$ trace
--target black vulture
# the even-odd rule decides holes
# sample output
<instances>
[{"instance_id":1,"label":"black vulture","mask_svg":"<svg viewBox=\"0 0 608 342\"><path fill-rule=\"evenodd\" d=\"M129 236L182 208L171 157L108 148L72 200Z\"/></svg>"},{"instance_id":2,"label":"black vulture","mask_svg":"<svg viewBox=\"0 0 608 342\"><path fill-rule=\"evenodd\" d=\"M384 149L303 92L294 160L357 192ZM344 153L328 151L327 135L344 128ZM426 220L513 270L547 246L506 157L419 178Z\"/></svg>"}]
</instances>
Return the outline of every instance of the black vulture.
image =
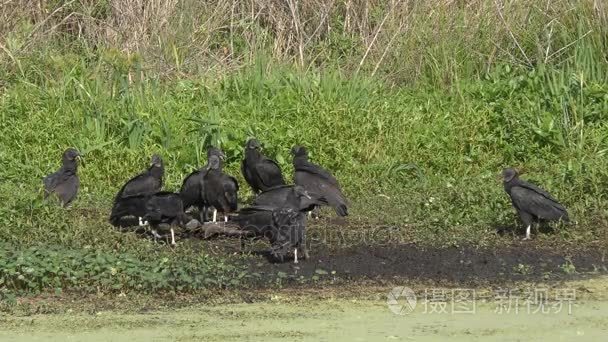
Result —
<instances>
[{"instance_id":1,"label":"black vulture","mask_svg":"<svg viewBox=\"0 0 608 342\"><path fill-rule=\"evenodd\" d=\"M155 237L160 237L156 230L162 225L170 225L171 244L175 246L175 236L173 226L176 225L183 226L187 223L181 198L179 194L168 192L159 192L154 194L125 196L121 198L117 198L113 206L110 218L110 223L115 226L121 226L123 217L133 216L142 218L148 222L152 228L152 232Z\"/></svg>"},{"instance_id":2,"label":"black vulture","mask_svg":"<svg viewBox=\"0 0 608 342\"><path fill-rule=\"evenodd\" d=\"M263 192L255 198L252 204L254 206L269 206L275 208L279 208L286 205L291 206L292 209L304 212L312 211L316 205L327 204L325 199L314 193L307 192L303 187L296 185L282 185ZM297 206L293 205L297 202Z\"/></svg>"},{"instance_id":3,"label":"black vulture","mask_svg":"<svg viewBox=\"0 0 608 342\"><path fill-rule=\"evenodd\" d=\"M216 222L217 211L221 212L225 215L231 212L236 211L238 202L238 183L236 179L222 172L220 157L211 155L208 161L209 169L203 178L204 203L208 206L214 206L213 222ZM227 221L227 216L225 216L225 221Z\"/></svg>"},{"instance_id":4,"label":"black vulture","mask_svg":"<svg viewBox=\"0 0 608 342\"><path fill-rule=\"evenodd\" d=\"M301 186L310 193L315 193L324 198L327 202L336 212L340 216L348 216L347 200L343 194L340 186L337 180L331 173L317 165L308 161L308 153L305 147L300 146L296 146L292 148L294 172L294 179L296 184Z\"/></svg>"},{"instance_id":5,"label":"black vulture","mask_svg":"<svg viewBox=\"0 0 608 342\"><path fill-rule=\"evenodd\" d=\"M561 204L546 191L531 183L524 181L519 178L519 172L513 168L507 168L502 171L502 176L505 190L510 197L513 205L526 228L526 235L524 239L530 239L531 225L536 221L560 221L568 222L569 218L566 208Z\"/></svg>"},{"instance_id":6,"label":"black vulture","mask_svg":"<svg viewBox=\"0 0 608 342\"><path fill-rule=\"evenodd\" d=\"M283 262L286 255L293 249L294 255L294 263L298 263L298 250L301 251L305 259L310 258L306 248L305 233L305 214L288 207L276 208L268 206L252 206L240 210L238 215L235 220L243 230L251 233L256 238L267 238L271 245L270 253L274 259Z\"/></svg>"},{"instance_id":7,"label":"black vulture","mask_svg":"<svg viewBox=\"0 0 608 342\"><path fill-rule=\"evenodd\" d=\"M141 196L151 195L161 191L163 183L164 167L162 160L159 155L154 154L151 159L151 164L146 171L134 177L125 183L115 197L115 204L118 199L130 196L136 196L143 195ZM141 223L141 216L140 218L140 225Z\"/></svg>"},{"instance_id":8,"label":"black vulture","mask_svg":"<svg viewBox=\"0 0 608 342\"><path fill-rule=\"evenodd\" d=\"M206 217L207 209L205 205L203 194L204 194L203 187L203 178L207 173L209 169L209 160L212 156L216 156L223 160L225 157L224 153L219 149L211 146L207 151L207 164L206 164L198 170L191 173L184 179L180 191L180 192L185 210L193 206L198 208L200 217L199 216L200 223L206 222Z\"/></svg>"},{"instance_id":9,"label":"black vulture","mask_svg":"<svg viewBox=\"0 0 608 342\"><path fill-rule=\"evenodd\" d=\"M241 170L244 177L255 193L259 193L261 191L265 191L273 187L286 184L278 164L265 156L260 151L261 147L259 143L256 139L251 139L247 141L245 151L245 157L242 162Z\"/></svg>"},{"instance_id":10,"label":"black vulture","mask_svg":"<svg viewBox=\"0 0 608 342\"><path fill-rule=\"evenodd\" d=\"M62 165L59 170L43 178L44 192L44 198L53 195L57 197L61 203L62 206L66 206L72 202L76 198L79 187L79 178L77 174L77 160L80 156L79 152L73 148L69 148L62 154Z\"/></svg>"},{"instance_id":11,"label":"black vulture","mask_svg":"<svg viewBox=\"0 0 608 342\"><path fill-rule=\"evenodd\" d=\"M289 251L293 248L294 256L294 263L298 262L298 250L300 250L305 258L309 257L305 241L305 232L306 216L304 212L310 210L316 205L323 204L322 199L308 193L300 186L281 186L263 193L258 196L251 207L241 209L234 220L238 223L242 230L249 231L255 238L268 238L271 245L271 255L276 259L282 262Z\"/></svg>"},{"instance_id":12,"label":"black vulture","mask_svg":"<svg viewBox=\"0 0 608 342\"><path fill-rule=\"evenodd\" d=\"M160 191L163 183L164 167L162 160L159 155L153 155L151 161L150 167L144 172L127 181L120 190L116 197L119 198L130 196L143 195L148 195L156 193Z\"/></svg>"}]
</instances>

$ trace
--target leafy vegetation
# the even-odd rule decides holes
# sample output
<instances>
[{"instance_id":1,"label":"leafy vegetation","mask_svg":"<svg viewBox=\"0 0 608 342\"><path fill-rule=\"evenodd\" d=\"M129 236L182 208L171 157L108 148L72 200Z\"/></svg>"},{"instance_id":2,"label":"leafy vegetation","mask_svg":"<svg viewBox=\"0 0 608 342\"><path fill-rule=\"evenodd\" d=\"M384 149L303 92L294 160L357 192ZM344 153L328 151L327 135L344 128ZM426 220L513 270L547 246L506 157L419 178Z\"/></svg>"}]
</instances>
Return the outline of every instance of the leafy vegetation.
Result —
<instances>
[{"instance_id":1,"label":"leafy vegetation","mask_svg":"<svg viewBox=\"0 0 608 342\"><path fill-rule=\"evenodd\" d=\"M158 255L152 260L144 260L129 254L114 254L97 251L90 247L67 250L63 248L49 245L19 249L3 243L0 247L0 258L3 262L0 271L1 296L9 298L16 293L28 292L37 293L45 289L53 289L59 293L64 289L76 289L87 292L99 292L136 290L142 292L168 291L181 292L211 287L233 287L241 285L251 276L241 267L225 263L221 260L204 255L180 256L180 258Z\"/></svg>"},{"instance_id":2,"label":"leafy vegetation","mask_svg":"<svg viewBox=\"0 0 608 342\"><path fill-rule=\"evenodd\" d=\"M125 180L146 167L152 153L161 152L167 166L166 189L177 190L185 174L204 163L206 146L221 145L228 157L226 170L244 184L239 168L244 141L255 135L288 175L292 173L289 149L296 143L311 147L312 159L334 172L353 203L351 222L394 226L412 242L447 245L497 241L496 228L516 226L516 218L496 176L504 166L524 167L527 178L544 186L568 207L577 224L557 228L557 234L540 238L574 242L607 241L608 131L608 63L606 59L606 17L587 0L574 5L564 1L545 8L481 0L470 6L426 4L408 7L406 2L390 2L399 8L386 8L385 2L369 2L369 8L326 7L327 15L318 8L302 8L288 21L283 11L270 17L268 8L235 8L228 24L219 19L224 7L211 11L194 11L195 2L186 1L166 12L166 20L133 22L133 28L119 26L129 21L112 11L120 1L76 3L46 2L47 21L17 9L0 29L0 159L4 163L0 171L0 240L5 243L3 259L16 263L22 252L32 263L3 271L4 287L32 289L69 286L126 286L132 281L151 291L158 286L194 288L208 284L227 286L226 274L220 259L198 259L196 250L187 244L173 252L131 235L117 232L106 221L112 197ZM85 154L86 164L79 169L82 187L74 207L63 210L40 200L41 177L58 167L60 152L71 145ZM143 278L167 256L167 269L205 274L195 285L180 280L156 284ZM143 272L100 283L115 262L132 265ZM84 275L74 283L67 274L98 266L99 281L86 281ZM305 24L300 35L281 29L299 21ZM76 265L59 277L52 269L78 261ZM26 267L38 271L24 282L18 278ZM104 22L124 34L100 33ZM144 34L138 46L130 32ZM178 20L179 12L200 17ZM242 187L241 199L251 197L248 188ZM215 22L201 13L218 13ZM263 18L246 18L259 10ZM96 252L107 260L96 264ZM56 254L57 248L68 248L69 252ZM49 267L38 264L53 259Z\"/></svg>"}]
</instances>

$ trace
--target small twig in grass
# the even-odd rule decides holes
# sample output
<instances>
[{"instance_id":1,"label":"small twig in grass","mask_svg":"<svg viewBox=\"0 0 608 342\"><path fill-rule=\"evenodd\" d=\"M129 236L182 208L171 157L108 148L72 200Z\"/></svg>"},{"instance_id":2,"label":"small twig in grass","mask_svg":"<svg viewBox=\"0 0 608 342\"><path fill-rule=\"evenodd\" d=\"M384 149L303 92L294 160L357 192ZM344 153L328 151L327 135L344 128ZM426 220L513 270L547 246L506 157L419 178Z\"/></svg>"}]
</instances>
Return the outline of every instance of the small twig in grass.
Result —
<instances>
[{"instance_id":1,"label":"small twig in grass","mask_svg":"<svg viewBox=\"0 0 608 342\"><path fill-rule=\"evenodd\" d=\"M0 50L4 51L15 64L16 65L18 66L22 74L23 74L22 70L21 69L19 61L15 58L13 54L0 42Z\"/></svg>"},{"instance_id":2,"label":"small twig in grass","mask_svg":"<svg viewBox=\"0 0 608 342\"><path fill-rule=\"evenodd\" d=\"M582 35L582 36L578 38L574 41L561 48L555 52L551 54L548 58L548 60L559 54L566 49L575 44L584 38L588 35L593 32L593 30L589 30L589 31Z\"/></svg>"},{"instance_id":3,"label":"small twig in grass","mask_svg":"<svg viewBox=\"0 0 608 342\"><path fill-rule=\"evenodd\" d=\"M384 50L383 53L378 61L375 66L371 74L371 77L374 77L381 64L396 38L403 31L401 31L404 25L402 22L394 34L391 38Z\"/></svg>"},{"instance_id":4,"label":"small twig in grass","mask_svg":"<svg viewBox=\"0 0 608 342\"><path fill-rule=\"evenodd\" d=\"M299 63L302 68L304 67L303 40L303 35L301 31L301 23L299 15L297 12L297 5L294 0L289 0L289 6L296 32L297 38L298 49Z\"/></svg>"},{"instance_id":5,"label":"small twig in grass","mask_svg":"<svg viewBox=\"0 0 608 342\"><path fill-rule=\"evenodd\" d=\"M553 33L553 25L552 25L555 19L553 19L546 25L550 26L550 30L548 36L548 40L547 45L545 51L545 58L544 62L545 64L548 62L550 47L551 49L551 45Z\"/></svg>"},{"instance_id":6,"label":"small twig in grass","mask_svg":"<svg viewBox=\"0 0 608 342\"><path fill-rule=\"evenodd\" d=\"M326 21L329 16L330 12L329 8L328 10L324 11L319 22L319 24L313 32L308 38L308 39L304 45L305 46L307 46L317 34L320 29ZM334 1L332 0L330 4L326 7L330 8L334 6Z\"/></svg>"},{"instance_id":7,"label":"small twig in grass","mask_svg":"<svg viewBox=\"0 0 608 342\"><path fill-rule=\"evenodd\" d=\"M521 60L521 59L514 55L509 51L505 49L497 43L495 42L493 42L496 49L497 49L510 56L512 64L514 62L518 64L525 65L526 65L525 61Z\"/></svg>"},{"instance_id":8,"label":"small twig in grass","mask_svg":"<svg viewBox=\"0 0 608 342\"><path fill-rule=\"evenodd\" d=\"M374 44L377 39L380 32L381 31L384 24L395 8L400 1L401 0L399 0L394 3L394 5L390 7L383 19L376 30L376 31L372 40L369 44L356 70L355 74L358 74L367 57L371 50Z\"/></svg>"},{"instance_id":9,"label":"small twig in grass","mask_svg":"<svg viewBox=\"0 0 608 342\"><path fill-rule=\"evenodd\" d=\"M39 29L46 24L47 21L64 8L70 5L76 1L74 0L68 2L57 8L50 14L39 23L33 29L25 40L28 41L21 48L20 50L22 50L28 46L31 40L29 39L35 34L36 34Z\"/></svg>"},{"instance_id":10,"label":"small twig in grass","mask_svg":"<svg viewBox=\"0 0 608 342\"><path fill-rule=\"evenodd\" d=\"M234 56L234 20L235 12L236 0L233 0L231 9L230 26L230 56Z\"/></svg>"},{"instance_id":11,"label":"small twig in grass","mask_svg":"<svg viewBox=\"0 0 608 342\"><path fill-rule=\"evenodd\" d=\"M528 66L532 66L532 63L514 35L507 22L506 21L500 8L498 0L495 0L495 3L497 11L501 20L501 21L507 30L511 38L514 42L525 59L526 59Z\"/></svg>"}]
</instances>

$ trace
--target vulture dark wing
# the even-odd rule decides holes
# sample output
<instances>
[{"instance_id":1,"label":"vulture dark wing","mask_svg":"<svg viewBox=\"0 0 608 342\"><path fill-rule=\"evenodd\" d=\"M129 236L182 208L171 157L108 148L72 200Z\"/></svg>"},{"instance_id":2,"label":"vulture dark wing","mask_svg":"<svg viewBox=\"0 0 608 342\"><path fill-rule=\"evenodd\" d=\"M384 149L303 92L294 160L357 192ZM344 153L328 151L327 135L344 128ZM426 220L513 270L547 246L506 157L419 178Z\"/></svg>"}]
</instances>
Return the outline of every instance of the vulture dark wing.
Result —
<instances>
[{"instance_id":1,"label":"vulture dark wing","mask_svg":"<svg viewBox=\"0 0 608 342\"><path fill-rule=\"evenodd\" d=\"M315 174L303 171L295 171L295 183L303 187L311 193L317 194L323 198L329 205L333 207L337 214L341 216L347 216L348 214L347 208L348 202L342 193L339 187L337 187L323 178L319 177Z\"/></svg>"},{"instance_id":2,"label":"vulture dark wing","mask_svg":"<svg viewBox=\"0 0 608 342\"><path fill-rule=\"evenodd\" d=\"M266 191L262 192L254 199L253 204L255 206L266 206L270 207L277 208L282 206L286 200L288 193L293 190L293 185L281 185L283 186L278 186Z\"/></svg>"},{"instance_id":3,"label":"vulture dark wing","mask_svg":"<svg viewBox=\"0 0 608 342\"><path fill-rule=\"evenodd\" d=\"M197 170L188 175L184 180L180 189L180 194L185 208L195 205L201 202L203 191L202 187L204 182L202 182L204 175L203 171Z\"/></svg>"},{"instance_id":4,"label":"vulture dark wing","mask_svg":"<svg viewBox=\"0 0 608 342\"><path fill-rule=\"evenodd\" d=\"M239 185L238 182L236 178L228 175L226 175L230 181L232 181L234 184L235 189L236 187L236 191L240 190L239 189Z\"/></svg>"},{"instance_id":5,"label":"vulture dark wing","mask_svg":"<svg viewBox=\"0 0 608 342\"><path fill-rule=\"evenodd\" d=\"M73 201L77 194L79 187L79 178L75 175L70 175L68 178L61 182L54 188L54 192L64 205L67 205Z\"/></svg>"},{"instance_id":6,"label":"vulture dark wing","mask_svg":"<svg viewBox=\"0 0 608 342\"><path fill-rule=\"evenodd\" d=\"M339 182L337 180L331 173L319 166L311 163L307 161L299 161L295 167L295 171L306 172L319 177L319 178L324 180L335 187L340 188Z\"/></svg>"},{"instance_id":7,"label":"vulture dark wing","mask_svg":"<svg viewBox=\"0 0 608 342\"><path fill-rule=\"evenodd\" d=\"M254 166L262 183L267 187L273 187L279 185L284 185L285 183L284 179L279 166L276 162L272 160L267 158L263 158Z\"/></svg>"},{"instance_id":8,"label":"vulture dark wing","mask_svg":"<svg viewBox=\"0 0 608 342\"><path fill-rule=\"evenodd\" d=\"M144 174L135 177L127 182L124 186L120 193L122 197L128 196L145 195L152 194L157 192L161 190L162 185L159 179L157 179L150 175Z\"/></svg>"},{"instance_id":9,"label":"vulture dark wing","mask_svg":"<svg viewBox=\"0 0 608 342\"><path fill-rule=\"evenodd\" d=\"M521 180L519 180L517 184L519 186L530 190L544 197L548 200L553 202L556 206L561 207L563 211L567 210L553 197L546 191L535 185L531 183Z\"/></svg>"},{"instance_id":10,"label":"vulture dark wing","mask_svg":"<svg viewBox=\"0 0 608 342\"><path fill-rule=\"evenodd\" d=\"M43 182L45 190L45 197L47 197L55 188L59 182L61 177L61 170L50 174L43 178Z\"/></svg>"},{"instance_id":11,"label":"vulture dark wing","mask_svg":"<svg viewBox=\"0 0 608 342\"><path fill-rule=\"evenodd\" d=\"M545 191L539 192L526 186L514 186L511 190L510 195L514 204L518 209L529 213L541 219L548 220L555 220L562 219L566 221L568 220L568 215L566 209L560 204L550 197L548 198Z\"/></svg>"},{"instance_id":12,"label":"vulture dark wing","mask_svg":"<svg viewBox=\"0 0 608 342\"><path fill-rule=\"evenodd\" d=\"M249 166L247 162L247 159L243 159L241 163L241 171L243 176L248 184L252 184L253 178L253 177L249 168Z\"/></svg>"}]
</instances>

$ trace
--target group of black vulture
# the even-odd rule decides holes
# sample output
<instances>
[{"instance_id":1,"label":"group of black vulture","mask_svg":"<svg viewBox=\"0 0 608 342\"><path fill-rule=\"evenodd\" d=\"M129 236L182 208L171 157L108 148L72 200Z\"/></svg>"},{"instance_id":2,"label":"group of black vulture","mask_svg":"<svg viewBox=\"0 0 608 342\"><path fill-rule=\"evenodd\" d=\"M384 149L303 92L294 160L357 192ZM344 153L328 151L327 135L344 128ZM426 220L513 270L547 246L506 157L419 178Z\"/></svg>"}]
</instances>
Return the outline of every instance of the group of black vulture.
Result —
<instances>
[{"instance_id":1,"label":"group of black vulture","mask_svg":"<svg viewBox=\"0 0 608 342\"><path fill-rule=\"evenodd\" d=\"M267 238L271 244L270 255L281 262L291 251L297 264L299 251L303 258L308 258L305 238L306 214L322 206L331 206L339 216L348 216L348 203L337 180L330 172L309 161L307 149L299 145L292 149L294 172L294 185L287 185L278 163L262 154L260 143L255 139L249 139L246 144L241 169L244 178L256 195L251 204L237 211L239 185L235 178L223 172L224 153L220 149L212 147L207 150L207 164L186 176L178 193L162 191L164 170L162 159L155 154L148 169L125 183L115 197L109 221L114 226L123 226L135 221L132 225L151 228L147 230L156 238L161 238L158 230L161 226L170 232L171 244L175 244L174 226L195 227L206 223L208 210L213 207L213 223L217 222L217 212L224 216L223 221L227 222L230 213L237 213L230 217L244 235L253 238ZM541 221L569 221L567 209L544 190L519 178L519 172L513 168L505 168L502 173L504 188L526 229L525 239L529 239L533 223ZM77 172L77 160L81 157L77 150L70 148L63 153L61 169L43 178L45 197L54 194L64 206L70 204L77 195L79 184ZM198 210L198 218L194 219L187 214L189 209Z\"/></svg>"},{"instance_id":2,"label":"group of black vulture","mask_svg":"<svg viewBox=\"0 0 608 342\"><path fill-rule=\"evenodd\" d=\"M164 164L159 156L154 155L148 169L125 183L115 196L109 220L112 225L119 227L131 225L151 228L145 230L157 238L163 237L158 233L162 229L170 234L171 245L175 244L174 226L194 228L206 223L208 210L213 207L212 223L216 223L218 212L223 215L223 221L227 223L230 213L230 221L235 222L244 235L251 238L267 238L271 245L270 253L275 259L282 260L292 251L295 263L299 255L308 258L305 241L306 214L322 206L332 206L339 216L348 216L347 201L336 178L328 171L308 160L308 153L305 147L297 146L292 149L294 170L294 185L288 185L278 164L273 160L262 154L260 143L255 139L249 139L246 144L241 169L243 176L256 195L251 204L237 211L239 184L235 178L223 172L224 153L214 146L207 150L207 164L186 176L178 193L163 191ZM67 149L63 155L63 165L60 170L44 178L45 197L55 194L64 206L73 201L78 191L77 160L81 155L74 149ZM198 211L198 217L193 218L188 214Z\"/></svg>"}]
</instances>

